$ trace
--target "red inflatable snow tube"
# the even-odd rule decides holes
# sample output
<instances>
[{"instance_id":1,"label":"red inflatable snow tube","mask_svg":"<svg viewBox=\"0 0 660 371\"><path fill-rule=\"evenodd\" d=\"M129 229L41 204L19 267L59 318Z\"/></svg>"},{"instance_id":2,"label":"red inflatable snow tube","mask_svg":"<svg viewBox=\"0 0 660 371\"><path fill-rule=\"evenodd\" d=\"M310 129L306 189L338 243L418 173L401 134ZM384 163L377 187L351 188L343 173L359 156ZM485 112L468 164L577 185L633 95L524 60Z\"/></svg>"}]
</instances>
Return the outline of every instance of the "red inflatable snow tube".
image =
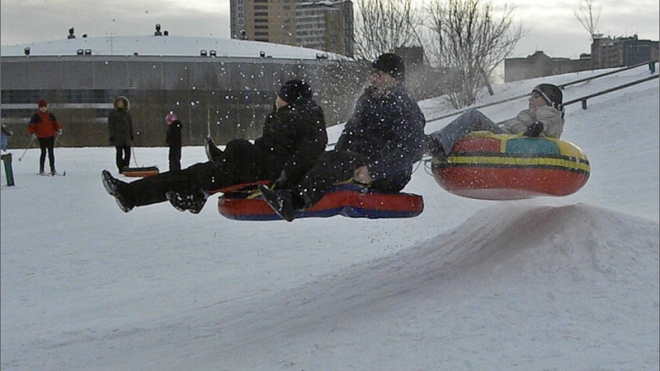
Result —
<instances>
[{"instance_id":1,"label":"red inflatable snow tube","mask_svg":"<svg viewBox=\"0 0 660 371\"><path fill-rule=\"evenodd\" d=\"M572 143L558 139L545 137L533 138L508 134L497 134L481 132L474 132L460 140L453 148L448 157L444 160L432 159L432 172L437 183L446 190L459 196L470 198L492 200L513 200L544 196L565 196L575 193L584 186L590 176L590 164L584 152Z\"/></svg>"},{"instance_id":2,"label":"red inflatable snow tube","mask_svg":"<svg viewBox=\"0 0 660 371\"><path fill-rule=\"evenodd\" d=\"M367 190L358 185L352 184L336 185L314 206L298 213L296 218L315 217L328 217L339 215L355 218L408 218L418 216L424 210L423 198L419 195L404 193L391 193ZM253 189L243 190L236 190L224 193L218 200L218 209L220 214L230 219L241 220L278 220L282 219L259 197L258 191Z\"/></svg>"}]
</instances>

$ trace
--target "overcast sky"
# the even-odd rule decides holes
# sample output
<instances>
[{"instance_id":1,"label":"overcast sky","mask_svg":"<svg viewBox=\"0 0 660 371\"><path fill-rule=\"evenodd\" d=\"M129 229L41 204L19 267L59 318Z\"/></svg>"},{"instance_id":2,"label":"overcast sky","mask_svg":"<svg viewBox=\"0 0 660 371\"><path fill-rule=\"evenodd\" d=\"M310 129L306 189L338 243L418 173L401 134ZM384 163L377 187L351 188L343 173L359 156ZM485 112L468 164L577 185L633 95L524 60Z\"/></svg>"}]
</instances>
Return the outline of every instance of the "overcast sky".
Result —
<instances>
[{"instance_id":1,"label":"overcast sky","mask_svg":"<svg viewBox=\"0 0 660 371\"><path fill-rule=\"evenodd\" d=\"M1 0L1 33L0 40L2 45L13 45L67 38L69 28L74 27L76 36L86 34L90 37L115 35L120 36L153 34L156 22L172 35L229 38L229 0L148 0L121 2L105 0ZM541 1L519 0L493 0L494 5L508 4L515 7L514 20L521 23L528 33L517 45L513 57L524 57L540 49L552 57L578 58L580 54L589 52L590 37L574 15L582 0L549 0ZM642 39L659 40L659 0L602 0L595 3L602 8L597 30L605 35L618 36L628 36L636 34Z\"/></svg>"}]
</instances>

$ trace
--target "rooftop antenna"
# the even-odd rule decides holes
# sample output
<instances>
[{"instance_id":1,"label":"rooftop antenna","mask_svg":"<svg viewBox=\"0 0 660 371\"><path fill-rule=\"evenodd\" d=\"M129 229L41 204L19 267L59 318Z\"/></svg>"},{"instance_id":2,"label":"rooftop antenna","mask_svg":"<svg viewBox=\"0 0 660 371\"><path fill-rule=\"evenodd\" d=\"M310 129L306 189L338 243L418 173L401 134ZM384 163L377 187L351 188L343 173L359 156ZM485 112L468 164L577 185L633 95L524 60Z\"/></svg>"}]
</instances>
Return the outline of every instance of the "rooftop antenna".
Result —
<instances>
[{"instance_id":1,"label":"rooftop antenna","mask_svg":"<svg viewBox=\"0 0 660 371\"><path fill-rule=\"evenodd\" d=\"M110 41L110 55L114 54L113 53L113 35L115 35L111 32L109 33L108 33Z\"/></svg>"}]
</instances>

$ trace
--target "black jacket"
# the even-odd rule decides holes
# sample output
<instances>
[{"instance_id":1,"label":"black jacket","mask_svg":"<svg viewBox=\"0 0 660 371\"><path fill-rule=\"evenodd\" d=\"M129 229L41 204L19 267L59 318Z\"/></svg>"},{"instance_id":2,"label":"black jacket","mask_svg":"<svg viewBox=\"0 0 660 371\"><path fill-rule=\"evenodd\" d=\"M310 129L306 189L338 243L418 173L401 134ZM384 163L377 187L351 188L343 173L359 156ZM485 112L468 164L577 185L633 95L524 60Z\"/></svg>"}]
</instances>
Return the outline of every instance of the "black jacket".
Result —
<instances>
[{"instance_id":1,"label":"black jacket","mask_svg":"<svg viewBox=\"0 0 660 371\"><path fill-rule=\"evenodd\" d=\"M413 164L421 159L424 153L424 137L425 117L416 102L410 98L404 87L400 85L389 91L374 93L371 89L367 89L362 96L358 99L354 113L346 124L335 148L338 151L347 151L360 153L367 156L369 161L367 165L370 174L375 184L381 180L396 184L403 188L411 178Z\"/></svg>"},{"instance_id":2,"label":"black jacket","mask_svg":"<svg viewBox=\"0 0 660 371\"><path fill-rule=\"evenodd\" d=\"M119 147L129 147L134 138L133 133L133 127L131 114L129 112L129 102L126 97L120 96L113 101L113 105L114 109L110 112L108 117L109 137L110 144ZM116 104L119 100L123 100L124 104L120 110Z\"/></svg>"},{"instance_id":3,"label":"black jacket","mask_svg":"<svg viewBox=\"0 0 660 371\"><path fill-rule=\"evenodd\" d=\"M328 141L323 110L313 99L301 98L291 104L283 107L268 115L264 124L262 136L253 143L263 152L269 155L279 157L284 163L283 169L288 180L294 182L305 174L307 170L312 167L316 158L324 151Z\"/></svg>"},{"instance_id":4,"label":"black jacket","mask_svg":"<svg viewBox=\"0 0 660 371\"><path fill-rule=\"evenodd\" d=\"M166 144L171 148L180 148L182 145L182 124L180 120L174 120L168 126L166 137Z\"/></svg>"}]
</instances>

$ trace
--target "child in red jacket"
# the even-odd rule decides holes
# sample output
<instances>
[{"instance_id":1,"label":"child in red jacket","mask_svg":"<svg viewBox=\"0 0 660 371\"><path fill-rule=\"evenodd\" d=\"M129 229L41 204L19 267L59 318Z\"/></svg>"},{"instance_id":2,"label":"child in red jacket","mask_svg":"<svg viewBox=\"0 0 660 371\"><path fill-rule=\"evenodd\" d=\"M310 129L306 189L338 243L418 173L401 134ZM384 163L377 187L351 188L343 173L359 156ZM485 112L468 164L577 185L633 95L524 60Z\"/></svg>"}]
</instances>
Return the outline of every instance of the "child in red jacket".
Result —
<instances>
[{"instance_id":1,"label":"child in red jacket","mask_svg":"<svg viewBox=\"0 0 660 371\"><path fill-rule=\"evenodd\" d=\"M32 135L33 138L38 138L41 151L40 160L39 174L45 174L44 170L46 151L48 151L48 155L51 175L56 175L54 152L55 137L62 134L62 125L58 122L53 113L48 110L48 102L42 99L38 103L38 110L33 115L28 125L28 130Z\"/></svg>"}]
</instances>

